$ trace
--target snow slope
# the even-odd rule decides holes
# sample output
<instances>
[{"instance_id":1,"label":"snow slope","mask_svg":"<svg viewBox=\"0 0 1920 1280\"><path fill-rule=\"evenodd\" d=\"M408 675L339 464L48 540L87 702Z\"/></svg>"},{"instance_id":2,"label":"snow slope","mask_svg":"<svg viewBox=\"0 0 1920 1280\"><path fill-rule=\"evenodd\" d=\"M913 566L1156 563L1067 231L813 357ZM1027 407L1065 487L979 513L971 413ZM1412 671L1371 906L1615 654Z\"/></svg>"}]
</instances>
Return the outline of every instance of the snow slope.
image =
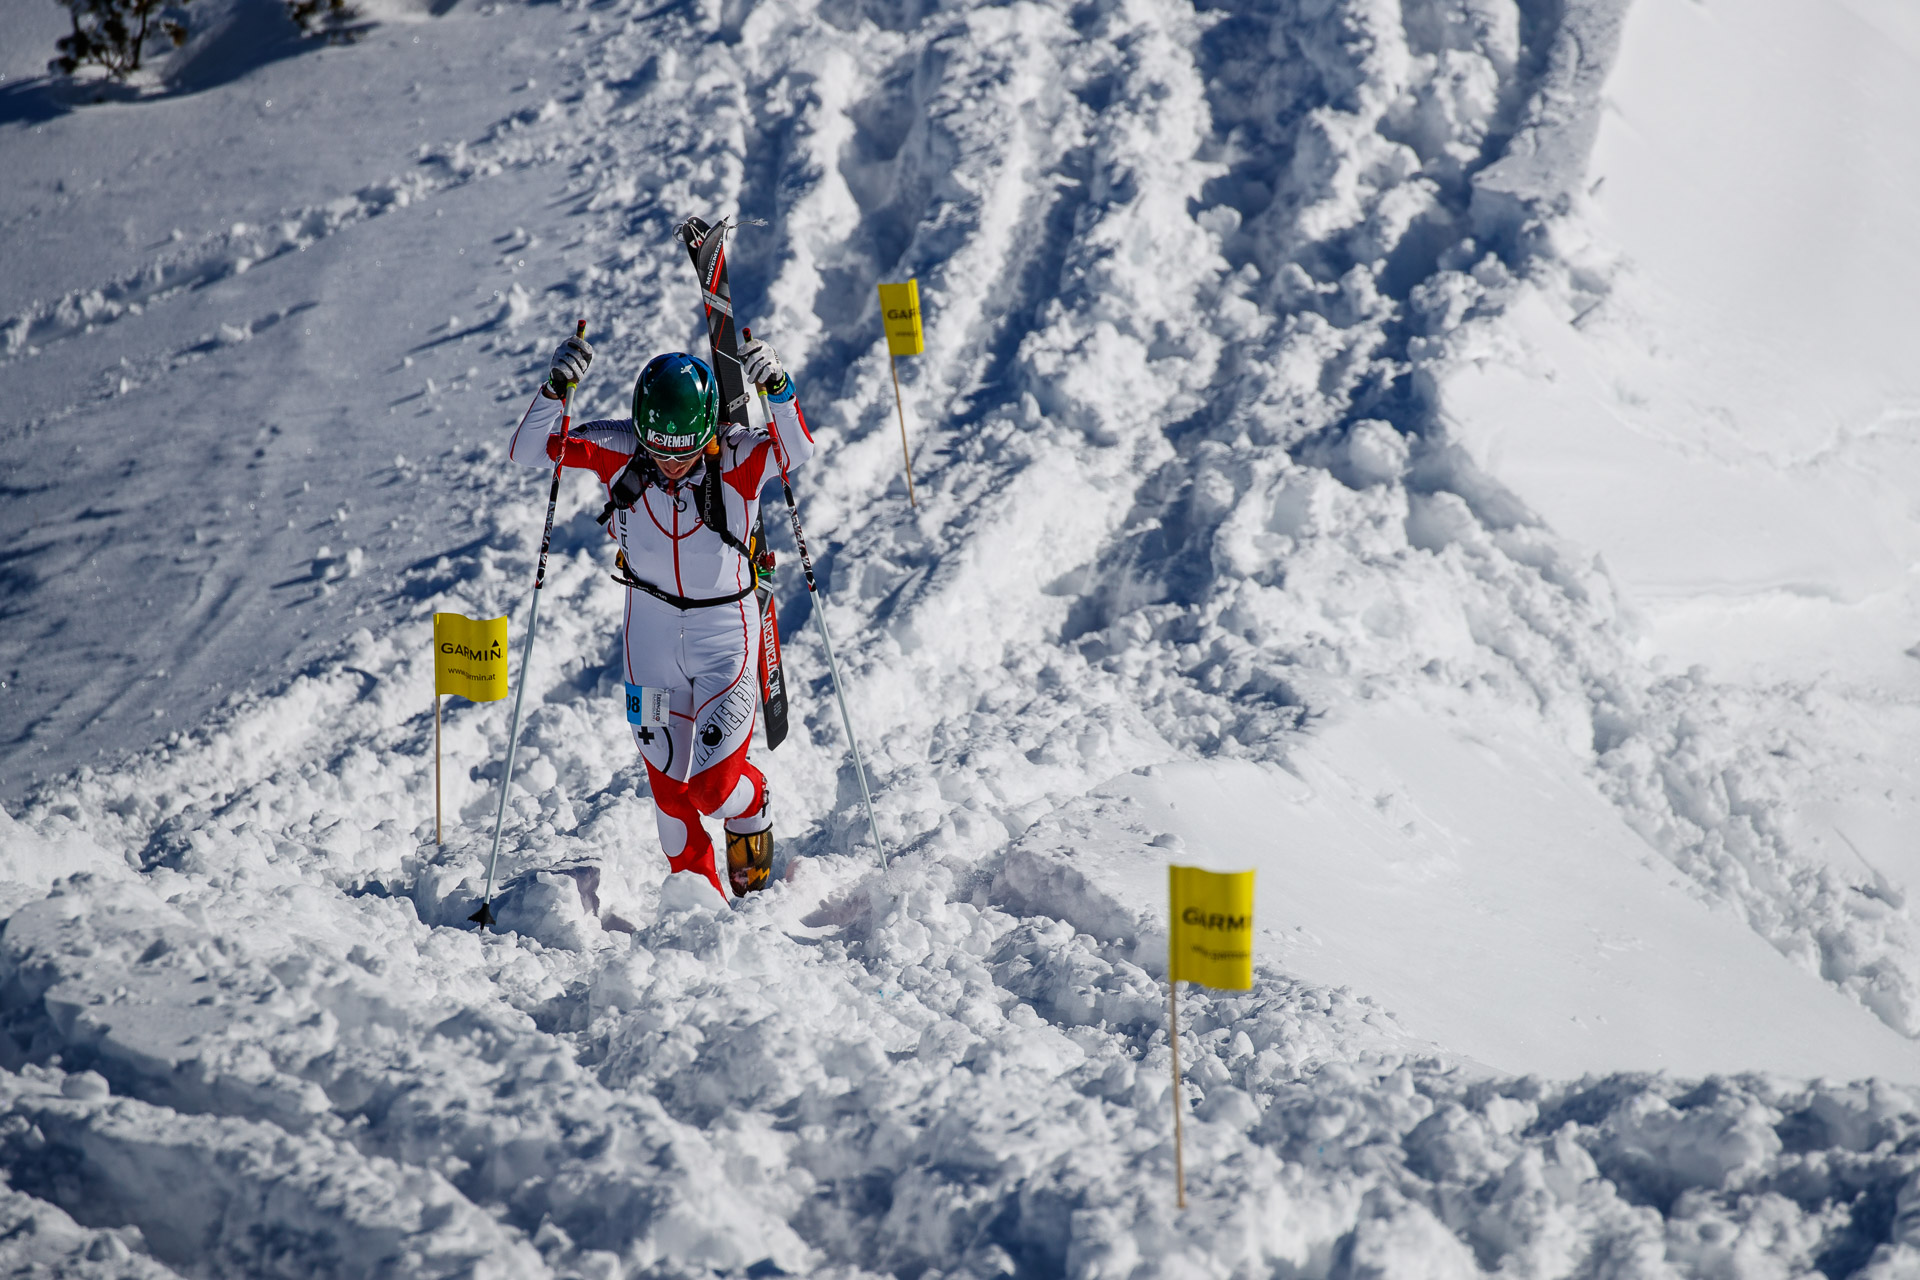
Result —
<instances>
[{"instance_id":1,"label":"snow slope","mask_svg":"<svg viewBox=\"0 0 1920 1280\"><path fill-rule=\"evenodd\" d=\"M1517 329L1538 367L1526 378L1489 368L1461 375L1455 388L1463 437L1562 531L1600 550L1642 604L1662 651L1730 675L1782 680L1835 676L1911 696L1920 674L1909 654L1919 622L1912 571L1920 546L1909 498L1917 476L1912 427L1920 386L1909 352L1920 327L1905 300L1920 283L1920 253L1900 228L1920 194L1920 31L1908 7L1874 0L1749 5L1726 11L1653 0L1632 9L1592 161L1591 225L1604 247L1622 256L1606 300L1581 311L1573 325L1538 303L1519 312Z\"/></svg>"},{"instance_id":2,"label":"snow slope","mask_svg":"<svg viewBox=\"0 0 1920 1280\"><path fill-rule=\"evenodd\" d=\"M1453 437L1555 528L1598 553L1639 619L1655 666L1688 671L1698 707L1676 741L1739 778L1727 801L1750 810L1758 841L1898 905L1920 868L1911 835L1920 814L1912 764L1920 755L1920 579L1920 529L1912 497L1920 478L1914 428L1920 385L1910 353L1920 331L1907 300L1920 284L1920 258L1902 227L1920 195L1920 30L1909 7L1870 0L1716 8L1648 0L1629 11L1583 198L1565 245L1588 291L1567 299L1530 291L1439 373ZM1664 843L1698 843L1682 828Z\"/></svg>"},{"instance_id":3,"label":"snow slope","mask_svg":"<svg viewBox=\"0 0 1920 1280\"><path fill-rule=\"evenodd\" d=\"M1408 1032L1507 1071L1554 1076L1655 1067L1689 1075L1762 1068L1797 1075L1915 1077L1915 1048L1863 1009L1826 993L1729 913L1704 911L1674 874L1655 875L1633 833L1548 742L1474 717L1380 708L1328 728L1284 770L1196 762L1154 767L1148 782L1129 776L1100 789L1121 802L1120 820L1150 829L1185 856L1228 870L1251 865L1259 871L1259 916L1275 923L1265 946L1286 971L1315 982L1350 984L1392 1009ZM1074 843L1113 863L1091 879L1130 890L1122 896L1147 921L1162 908L1165 878L1130 849L1116 856L1093 832ZM1272 825L1250 830L1243 814L1250 804L1275 813Z\"/></svg>"},{"instance_id":4,"label":"snow slope","mask_svg":"<svg viewBox=\"0 0 1920 1280\"><path fill-rule=\"evenodd\" d=\"M179 89L66 111L39 85L7 95L5 239L34 249L0 275L7 481L5 934L0 934L1 1258L45 1274L252 1275L1551 1275L1898 1274L1920 1258L1914 1143L1920 953L1898 884L1825 860L1786 801L1807 773L1871 774L1805 725L1828 712L1824 685L1784 709L1702 674L1664 675L1607 569L1474 458L1460 369L1513 363L1522 309L1615 298L1577 195L1620 14L1603 4L1381 3L678 6L564 2L388 12L362 44L232 61L234 25L182 51ZM585 485L568 484L509 816L500 935L469 932L505 737L505 704L448 708L449 844L431 844L430 613L522 611L545 485L503 463L500 443L557 335L583 314L601 354L582 411L613 410L643 354L694 343L699 319L672 223L693 211L739 211L737 306L787 354L827 458L800 486L896 869L878 874L798 582L782 585L800 725L767 764L781 814L780 882L732 911L660 883L643 780L615 708L617 607ZM1263 870L1257 988L1182 998L1193 1209L1174 1213L1157 887L1168 855ZM922 506L906 508L872 282L920 278L929 351L904 365Z\"/></svg>"}]
</instances>

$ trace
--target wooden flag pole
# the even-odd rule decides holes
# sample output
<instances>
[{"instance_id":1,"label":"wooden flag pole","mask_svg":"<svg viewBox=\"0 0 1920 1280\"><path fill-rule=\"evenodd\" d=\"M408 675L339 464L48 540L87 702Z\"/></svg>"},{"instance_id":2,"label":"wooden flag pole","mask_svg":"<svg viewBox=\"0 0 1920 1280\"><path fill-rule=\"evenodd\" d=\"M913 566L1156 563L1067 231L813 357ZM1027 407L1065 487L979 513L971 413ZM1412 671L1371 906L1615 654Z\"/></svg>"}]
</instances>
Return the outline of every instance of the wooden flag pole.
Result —
<instances>
[{"instance_id":1,"label":"wooden flag pole","mask_svg":"<svg viewBox=\"0 0 1920 1280\"><path fill-rule=\"evenodd\" d=\"M918 355L924 348L916 280L910 279L903 284L879 283L878 292L888 353L902 443L904 469L911 507L918 508L911 468L911 458L904 418L904 404L899 384L897 360L898 355Z\"/></svg>"},{"instance_id":2,"label":"wooden flag pole","mask_svg":"<svg viewBox=\"0 0 1920 1280\"><path fill-rule=\"evenodd\" d=\"M1183 1153L1182 1100L1182 1085L1178 1041L1177 1002L1177 980L1169 979L1169 1040L1172 1056L1174 1123L1177 1207L1183 1210L1186 1206Z\"/></svg>"},{"instance_id":3,"label":"wooden flag pole","mask_svg":"<svg viewBox=\"0 0 1920 1280\"><path fill-rule=\"evenodd\" d=\"M1204 986L1230 990L1250 990L1253 986L1252 935L1254 872L1219 873L1189 866L1169 865L1170 901L1168 948L1169 1009L1168 1026L1173 1078L1175 1158L1178 1208L1186 1208L1183 1141L1183 1107L1176 989L1183 978Z\"/></svg>"},{"instance_id":4,"label":"wooden flag pole","mask_svg":"<svg viewBox=\"0 0 1920 1280\"><path fill-rule=\"evenodd\" d=\"M471 702L493 702L507 696L508 617L478 619L454 612L436 612L433 616L434 664L433 705L434 742L433 746L434 834L436 848L444 843L443 740L443 697L460 696Z\"/></svg>"},{"instance_id":5,"label":"wooden flag pole","mask_svg":"<svg viewBox=\"0 0 1920 1280\"><path fill-rule=\"evenodd\" d=\"M907 437L904 422L904 412L897 372L897 360L890 351L889 356L901 435L906 479L911 506L917 509Z\"/></svg>"}]
</instances>

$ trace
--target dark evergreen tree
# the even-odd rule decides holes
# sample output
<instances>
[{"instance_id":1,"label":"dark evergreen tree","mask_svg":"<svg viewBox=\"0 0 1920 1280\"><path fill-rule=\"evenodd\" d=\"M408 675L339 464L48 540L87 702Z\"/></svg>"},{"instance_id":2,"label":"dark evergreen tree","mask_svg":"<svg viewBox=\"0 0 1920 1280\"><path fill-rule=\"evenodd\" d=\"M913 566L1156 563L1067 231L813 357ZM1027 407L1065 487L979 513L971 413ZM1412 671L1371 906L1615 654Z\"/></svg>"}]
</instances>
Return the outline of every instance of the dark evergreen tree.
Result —
<instances>
[{"instance_id":1,"label":"dark evergreen tree","mask_svg":"<svg viewBox=\"0 0 1920 1280\"><path fill-rule=\"evenodd\" d=\"M288 14L306 36L342 43L357 39L369 24L360 23L360 11L346 0L284 0Z\"/></svg>"},{"instance_id":2,"label":"dark evergreen tree","mask_svg":"<svg viewBox=\"0 0 1920 1280\"><path fill-rule=\"evenodd\" d=\"M51 69L70 75L83 65L100 65L113 77L122 81L138 69L150 38L166 38L174 48L184 43L188 33L184 14L188 0L57 0L71 13L72 33L55 42L60 54L49 63Z\"/></svg>"}]
</instances>

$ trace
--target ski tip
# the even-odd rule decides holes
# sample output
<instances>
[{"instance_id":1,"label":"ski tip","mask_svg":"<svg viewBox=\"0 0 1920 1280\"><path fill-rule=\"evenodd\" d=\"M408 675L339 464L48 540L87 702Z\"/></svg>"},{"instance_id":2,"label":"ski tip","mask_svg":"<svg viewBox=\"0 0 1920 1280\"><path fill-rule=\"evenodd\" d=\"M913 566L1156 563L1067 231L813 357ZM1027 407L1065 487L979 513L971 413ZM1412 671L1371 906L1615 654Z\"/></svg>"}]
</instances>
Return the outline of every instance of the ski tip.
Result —
<instances>
[{"instance_id":1,"label":"ski tip","mask_svg":"<svg viewBox=\"0 0 1920 1280\"><path fill-rule=\"evenodd\" d=\"M495 923L495 918L491 912L489 903L483 902L478 911L471 915L468 919L479 924L484 929L489 927Z\"/></svg>"}]
</instances>

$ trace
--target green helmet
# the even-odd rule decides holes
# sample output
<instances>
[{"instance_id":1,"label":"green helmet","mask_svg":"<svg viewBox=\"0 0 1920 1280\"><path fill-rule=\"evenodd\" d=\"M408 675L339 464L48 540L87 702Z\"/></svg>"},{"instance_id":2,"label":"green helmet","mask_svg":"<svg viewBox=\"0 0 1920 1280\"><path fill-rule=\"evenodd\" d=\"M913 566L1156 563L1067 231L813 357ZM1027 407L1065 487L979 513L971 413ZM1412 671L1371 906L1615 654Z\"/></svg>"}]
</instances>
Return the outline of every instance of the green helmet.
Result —
<instances>
[{"instance_id":1,"label":"green helmet","mask_svg":"<svg viewBox=\"0 0 1920 1280\"><path fill-rule=\"evenodd\" d=\"M645 366L635 383L632 417L643 449L656 456L676 459L692 457L702 452L715 437L717 421L717 384L707 363L684 353L658 355Z\"/></svg>"}]
</instances>

